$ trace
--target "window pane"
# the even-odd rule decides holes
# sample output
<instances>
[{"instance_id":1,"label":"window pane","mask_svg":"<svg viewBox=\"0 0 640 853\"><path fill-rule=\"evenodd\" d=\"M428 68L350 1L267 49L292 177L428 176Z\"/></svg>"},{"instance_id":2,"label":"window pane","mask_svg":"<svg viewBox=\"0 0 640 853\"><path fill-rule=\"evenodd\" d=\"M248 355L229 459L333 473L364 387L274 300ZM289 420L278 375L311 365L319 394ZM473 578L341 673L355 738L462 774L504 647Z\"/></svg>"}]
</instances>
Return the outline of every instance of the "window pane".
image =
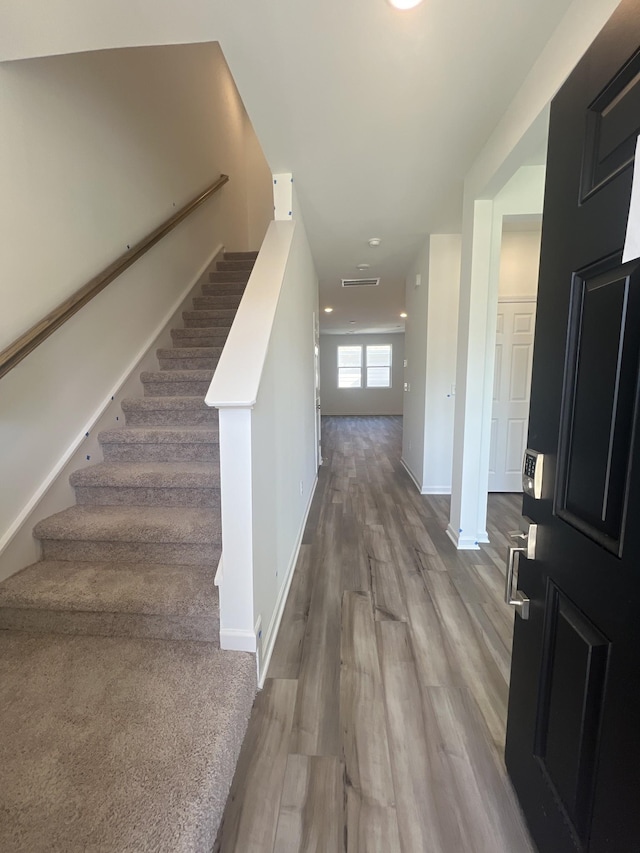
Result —
<instances>
[{"instance_id":1,"label":"window pane","mask_svg":"<svg viewBox=\"0 0 640 853\"><path fill-rule=\"evenodd\" d=\"M339 368L338 373L338 388L357 388L361 387L361 370L359 367L353 368L350 367L346 368Z\"/></svg>"},{"instance_id":2,"label":"window pane","mask_svg":"<svg viewBox=\"0 0 640 853\"><path fill-rule=\"evenodd\" d=\"M390 369L387 367L367 367L367 387L374 388L390 387Z\"/></svg>"},{"instance_id":3,"label":"window pane","mask_svg":"<svg viewBox=\"0 0 640 853\"><path fill-rule=\"evenodd\" d=\"M367 346L367 365L374 367L389 367L391 364L391 345L373 345L371 346Z\"/></svg>"},{"instance_id":4,"label":"window pane","mask_svg":"<svg viewBox=\"0 0 640 853\"><path fill-rule=\"evenodd\" d=\"M360 367L362 363L362 346L338 346L338 367Z\"/></svg>"}]
</instances>

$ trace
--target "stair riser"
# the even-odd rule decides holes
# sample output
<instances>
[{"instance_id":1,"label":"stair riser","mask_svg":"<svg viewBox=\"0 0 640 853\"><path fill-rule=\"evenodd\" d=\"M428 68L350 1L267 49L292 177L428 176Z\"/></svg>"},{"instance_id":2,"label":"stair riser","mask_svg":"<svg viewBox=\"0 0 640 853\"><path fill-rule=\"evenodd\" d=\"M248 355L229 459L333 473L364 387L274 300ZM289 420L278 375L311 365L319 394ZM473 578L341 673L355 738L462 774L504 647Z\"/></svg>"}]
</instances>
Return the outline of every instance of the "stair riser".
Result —
<instances>
[{"instance_id":1,"label":"stair riser","mask_svg":"<svg viewBox=\"0 0 640 853\"><path fill-rule=\"evenodd\" d=\"M210 328L215 329L217 334L227 336L232 324L232 318L213 316L213 312L205 311L196 311L192 312L183 312L183 319L186 329L193 328Z\"/></svg>"},{"instance_id":2,"label":"stair riser","mask_svg":"<svg viewBox=\"0 0 640 853\"><path fill-rule=\"evenodd\" d=\"M227 335L225 331L223 338L220 336L200 337L196 338L187 336L180 338L173 338L173 344L174 348L188 348L206 346L218 346L224 343Z\"/></svg>"},{"instance_id":3,"label":"stair riser","mask_svg":"<svg viewBox=\"0 0 640 853\"><path fill-rule=\"evenodd\" d=\"M13 608L0 608L0 630L14 630L41 633L158 639L203 641L219 648L219 619L216 612L207 617L199 616L171 617L142 614L78 612Z\"/></svg>"},{"instance_id":4,"label":"stair riser","mask_svg":"<svg viewBox=\"0 0 640 853\"><path fill-rule=\"evenodd\" d=\"M242 296L226 295L214 294L216 295L208 295L192 298L194 310L215 310L224 309L236 311L240 303Z\"/></svg>"},{"instance_id":5,"label":"stair riser","mask_svg":"<svg viewBox=\"0 0 640 853\"><path fill-rule=\"evenodd\" d=\"M156 352L157 359L166 358L207 358L211 359L220 357L222 353L224 344L219 342L210 346L200 344L197 348L199 352L186 353L181 349L173 345L171 347L159 348Z\"/></svg>"},{"instance_id":6,"label":"stair riser","mask_svg":"<svg viewBox=\"0 0 640 853\"><path fill-rule=\"evenodd\" d=\"M107 506L122 506L126 505L167 507L220 508L220 493L219 488L182 488L178 487L150 488L128 487L97 487L75 487L76 503L80 505Z\"/></svg>"},{"instance_id":7,"label":"stair riser","mask_svg":"<svg viewBox=\"0 0 640 853\"><path fill-rule=\"evenodd\" d=\"M161 370L209 370L214 371L217 365L218 361L217 357L206 358L188 357L182 358L159 358L159 365Z\"/></svg>"},{"instance_id":8,"label":"stair riser","mask_svg":"<svg viewBox=\"0 0 640 853\"><path fill-rule=\"evenodd\" d=\"M162 462L182 462L191 461L210 462L216 460L218 453L218 444L208 443L152 444L117 444L102 444L103 455L106 462L126 461L139 462L157 461Z\"/></svg>"},{"instance_id":9,"label":"stair riser","mask_svg":"<svg viewBox=\"0 0 640 853\"><path fill-rule=\"evenodd\" d=\"M250 271L242 270L237 270L235 271L209 272L209 280L212 282L234 282L236 281L247 282L250 275Z\"/></svg>"},{"instance_id":10,"label":"stair riser","mask_svg":"<svg viewBox=\"0 0 640 853\"><path fill-rule=\"evenodd\" d=\"M230 326L237 312L237 308L201 306L203 307L194 307L193 312L187 312L191 315L205 312L208 317L213 320L226 320Z\"/></svg>"},{"instance_id":11,"label":"stair riser","mask_svg":"<svg viewBox=\"0 0 640 853\"><path fill-rule=\"evenodd\" d=\"M188 565L216 565L222 552L219 544L194 544L168 543L81 541L48 540L44 539L42 543L43 559L58 560L124 562L133 562L138 561L150 563Z\"/></svg>"},{"instance_id":12,"label":"stair riser","mask_svg":"<svg viewBox=\"0 0 640 853\"><path fill-rule=\"evenodd\" d=\"M194 396L204 398L209 388L210 380L208 381L170 381L158 382L152 381L143 383L145 396L159 396L163 397L180 396Z\"/></svg>"},{"instance_id":13,"label":"stair riser","mask_svg":"<svg viewBox=\"0 0 640 853\"><path fill-rule=\"evenodd\" d=\"M252 270L255 261L251 259L249 260L238 260L232 261L228 260L216 262L217 271L242 270Z\"/></svg>"},{"instance_id":14,"label":"stair riser","mask_svg":"<svg viewBox=\"0 0 640 853\"><path fill-rule=\"evenodd\" d=\"M224 261L250 260L254 262L257 259L258 253L257 251L249 251L245 252L225 252L223 256Z\"/></svg>"},{"instance_id":15,"label":"stair riser","mask_svg":"<svg viewBox=\"0 0 640 853\"><path fill-rule=\"evenodd\" d=\"M197 426L204 425L215 426L218 422L217 409L208 408L200 410L139 410L126 412L125 416L127 426Z\"/></svg>"},{"instance_id":16,"label":"stair riser","mask_svg":"<svg viewBox=\"0 0 640 853\"><path fill-rule=\"evenodd\" d=\"M246 284L241 282L233 283L223 283L218 282L214 283L203 283L201 287L202 293L205 296L235 296L241 298L245 292Z\"/></svg>"}]
</instances>

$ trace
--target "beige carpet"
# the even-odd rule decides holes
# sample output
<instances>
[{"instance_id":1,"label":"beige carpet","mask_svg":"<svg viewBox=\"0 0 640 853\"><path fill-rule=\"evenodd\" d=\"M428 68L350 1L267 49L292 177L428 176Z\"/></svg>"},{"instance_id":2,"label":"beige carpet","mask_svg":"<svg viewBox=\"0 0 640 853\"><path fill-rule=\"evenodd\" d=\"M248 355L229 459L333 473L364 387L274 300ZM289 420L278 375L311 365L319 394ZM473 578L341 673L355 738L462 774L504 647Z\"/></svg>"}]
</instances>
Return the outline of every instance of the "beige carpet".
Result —
<instances>
[{"instance_id":1,"label":"beige carpet","mask_svg":"<svg viewBox=\"0 0 640 853\"><path fill-rule=\"evenodd\" d=\"M2 631L0 637L0 850L4 853L129 853L207 853L213 845L255 692L255 661L253 655L224 652L207 643L68 636Z\"/></svg>"},{"instance_id":2,"label":"beige carpet","mask_svg":"<svg viewBox=\"0 0 640 853\"><path fill-rule=\"evenodd\" d=\"M71 475L78 504L39 522L34 532L42 544L42 559L0 584L0 853L183 853L209 853L214 841L256 691L254 656L219 650L219 599L213 580L221 550L220 499L217 412L205 406L204 397L255 260L255 253L229 254L209 273L191 310L183 312L184 328L172 330L173 347L157 350L158 370L140 374L144 397L124 401L119 425L98 435L104 460Z\"/></svg>"}]
</instances>

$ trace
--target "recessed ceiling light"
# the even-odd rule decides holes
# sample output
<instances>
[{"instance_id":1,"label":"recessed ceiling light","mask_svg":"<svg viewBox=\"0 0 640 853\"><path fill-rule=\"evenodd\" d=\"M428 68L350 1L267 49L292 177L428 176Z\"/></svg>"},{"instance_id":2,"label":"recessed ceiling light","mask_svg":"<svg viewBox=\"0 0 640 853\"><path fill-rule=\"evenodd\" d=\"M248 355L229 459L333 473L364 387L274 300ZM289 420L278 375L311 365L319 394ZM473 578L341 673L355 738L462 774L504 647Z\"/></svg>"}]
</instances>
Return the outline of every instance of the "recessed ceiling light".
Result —
<instances>
[{"instance_id":1,"label":"recessed ceiling light","mask_svg":"<svg viewBox=\"0 0 640 853\"><path fill-rule=\"evenodd\" d=\"M354 325L356 321L355 320L351 320L348 322L352 325Z\"/></svg>"},{"instance_id":2,"label":"recessed ceiling light","mask_svg":"<svg viewBox=\"0 0 640 853\"><path fill-rule=\"evenodd\" d=\"M400 312L400 317L403 318L407 318L407 313L403 312L401 314Z\"/></svg>"},{"instance_id":3,"label":"recessed ceiling light","mask_svg":"<svg viewBox=\"0 0 640 853\"><path fill-rule=\"evenodd\" d=\"M423 0L387 0L394 8L401 10L407 10L415 7L420 4Z\"/></svg>"},{"instance_id":4,"label":"recessed ceiling light","mask_svg":"<svg viewBox=\"0 0 640 853\"><path fill-rule=\"evenodd\" d=\"M362 271L370 269L370 264L365 263L361 263L356 266L357 269Z\"/></svg>"},{"instance_id":5,"label":"recessed ceiling light","mask_svg":"<svg viewBox=\"0 0 640 853\"><path fill-rule=\"evenodd\" d=\"M331 307L325 307L324 310L325 313L331 313L333 310L333 308Z\"/></svg>"},{"instance_id":6,"label":"recessed ceiling light","mask_svg":"<svg viewBox=\"0 0 640 853\"><path fill-rule=\"evenodd\" d=\"M368 244L371 248L375 248L379 246L381 243L381 238L375 237L368 239Z\"/></svg>"}]
</instances>

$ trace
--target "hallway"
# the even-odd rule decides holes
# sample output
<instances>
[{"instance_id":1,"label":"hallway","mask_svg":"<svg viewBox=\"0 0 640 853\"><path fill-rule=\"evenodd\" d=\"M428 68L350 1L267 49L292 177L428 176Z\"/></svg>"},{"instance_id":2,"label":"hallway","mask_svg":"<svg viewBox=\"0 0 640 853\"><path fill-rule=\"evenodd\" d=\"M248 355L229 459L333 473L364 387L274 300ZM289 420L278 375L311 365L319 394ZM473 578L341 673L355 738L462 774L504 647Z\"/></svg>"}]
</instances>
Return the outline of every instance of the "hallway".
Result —
<instances>
[{"instance_id":1,"label":"hallway","mask_svg":"<svg viewBox=\"0 0 640 853\"><path fill-rule=\"evenodd\" d=\"M256 701L215 849L221 853L263 853L291 851L393 853L529 853L533 850L506 775L502 758L506 717L513 612L502 601L507 531L518 527L519 499L493 494L489 502L490 544L477 551L456 551L444 533L448 518L448 498L420 496L400 463L402 419L398 417L323 418L323 465L265 687Z\"/></svg>"}]
</instances>

